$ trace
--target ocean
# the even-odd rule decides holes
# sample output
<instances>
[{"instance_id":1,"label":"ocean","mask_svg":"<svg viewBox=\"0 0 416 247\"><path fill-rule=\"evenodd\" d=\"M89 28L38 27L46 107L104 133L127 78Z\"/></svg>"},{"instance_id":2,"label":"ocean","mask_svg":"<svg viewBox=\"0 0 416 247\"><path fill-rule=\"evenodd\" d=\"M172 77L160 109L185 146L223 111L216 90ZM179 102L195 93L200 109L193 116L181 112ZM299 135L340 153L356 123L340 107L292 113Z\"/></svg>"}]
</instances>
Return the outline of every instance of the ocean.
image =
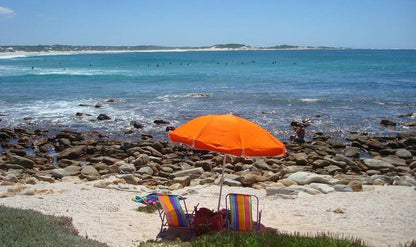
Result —
<instances>
[{"instance_id":1,"label":"ocean","mask_svg":"<svg viewBox=\"0 0 416 247\"><path fill-rule=\"evenodd\" d=\"M310 119L312 123L306 129L306 140L310 140L315 133L322 132L336 138L345 138L354 133L376 135L390 135L409 129L401 123L415 121L416 87L416 50L353 50L261 50L235 51L180 51L70 54L54 55L0 56L0 127L20 127L32 129L48 129L52 131L67 129L78 131L99 131L111 137L137 141L144 134L151 134L157 139L166 140L166 125L156 125L153 120L164 120L170 122L169 126L178 126L191 119L202 115L231 113L253 121L266 129L282 141L288 140L291 133L290 122ZM379 124L383 118L397 122L397 126L388 128ZM107 114L112 119L104 121L97 121L98 114ZM132 128L132 120L142 124L142 129ZM129 134L125 134L129 130L134 130Z\"/></svg>"}]
</instances>

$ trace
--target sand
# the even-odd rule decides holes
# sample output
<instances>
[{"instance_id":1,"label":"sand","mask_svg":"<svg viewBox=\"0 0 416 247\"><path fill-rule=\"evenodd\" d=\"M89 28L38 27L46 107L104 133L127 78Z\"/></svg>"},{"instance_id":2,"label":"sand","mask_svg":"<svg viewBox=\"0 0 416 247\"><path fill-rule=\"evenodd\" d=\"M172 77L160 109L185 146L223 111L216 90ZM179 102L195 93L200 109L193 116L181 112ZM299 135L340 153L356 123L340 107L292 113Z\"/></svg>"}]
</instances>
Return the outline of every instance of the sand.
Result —
<instances>
[{"instance_id":1,"label":"sand","mask_svg":"<svg viewBox=\"0 0 416 247\"><path fill-rule=\"evenodd\" d=\"M357 237L363 240L370 246L397 246L416 239L416 191L414 187L392 186L366 186L364 192L337 192L328 194L314 195L301 194L297 199L284 199L266 195L264 190L224 186L223 199L225 194L232 192L256 194L260 199L260 207L263 211L261 223L267 227L275 228L282 232L298 232L304 234L331 233L349 237ZM157 213L152 214L142 213L136 210L139 205L131 200L137 195L145 195L153 191L141 186L129 186L129 191L117 189L115 184L112 189L93 187L98 181L78 183L71 182L43 183L27 186L35 188L38 192L42 190L53 190L52 194L18 195L12 197L0 198L0 204L5 206L36 210L42 213L51 215L72 217L74 225L81 235L106 243L110 246L136 246L142 241L156 238L160 228L160 219ZM199 207L217 208L219 188L215 185L189 187L172 192L176 194L186 195L188 210L199 203ZM0 186L0 195L4 194L10 186ZM221 204L225 206L224 199Z\"/></svg>"}]
</instances>

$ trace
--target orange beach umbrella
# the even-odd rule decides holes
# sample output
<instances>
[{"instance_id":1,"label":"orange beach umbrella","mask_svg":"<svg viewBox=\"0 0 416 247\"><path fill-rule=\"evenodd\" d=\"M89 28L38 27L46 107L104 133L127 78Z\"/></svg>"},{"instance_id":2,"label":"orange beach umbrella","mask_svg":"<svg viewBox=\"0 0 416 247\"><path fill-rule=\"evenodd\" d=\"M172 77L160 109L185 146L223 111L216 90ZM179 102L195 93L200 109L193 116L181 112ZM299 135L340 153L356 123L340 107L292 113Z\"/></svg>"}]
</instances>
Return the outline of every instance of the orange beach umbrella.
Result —
<instances>
[{"instance_id":1,"label":"orange beach umbrella","mask_svg":"<svg viewBox=\"0 0 416 247\"><path fill-rule=\"evenodd\" d=\"M282 156L286 154L286 149L283 143L281 142L267 131L258 125L248 120L229 114L224 115L209 115L198 117L180 126L168 135L173 142L177 142L184 143L197 149L201 149L220 152L226 154L246 157L255 156ZM224 155L223 164L223 169L220 186L220 195L218 206L219 211L220 205L224 174L226 155Z\"/></svg>"}]
</instances>

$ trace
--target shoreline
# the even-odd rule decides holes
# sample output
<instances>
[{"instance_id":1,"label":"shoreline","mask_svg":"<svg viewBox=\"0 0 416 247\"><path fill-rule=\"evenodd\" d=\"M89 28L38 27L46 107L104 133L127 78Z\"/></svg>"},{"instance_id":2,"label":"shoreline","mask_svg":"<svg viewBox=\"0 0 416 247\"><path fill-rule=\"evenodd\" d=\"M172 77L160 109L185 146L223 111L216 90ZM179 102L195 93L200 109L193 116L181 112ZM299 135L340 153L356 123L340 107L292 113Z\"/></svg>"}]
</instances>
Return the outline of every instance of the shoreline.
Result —
<instances>
[{"instance_id":1,"label":"shoreline","mask_svg":"<svg viewBox=\"0 0 416 247\"><path fill-rule=\"evenodd\" d=\"M306 47L292 48L262 48L252 47L250 48L195 48L183 49L179 48L175 49L165 49L143 50L87 50L77 51L73 50L69 51L51 51L29 52L22 51L8 52L0 52L0 59L3 57L33 56L64 55L90 54L100 54L123 53L136 53L167 52L195 52L199 51L203 52L216 51L214 52L223 51L280 51L307 50L345 50L350 48L316 48L318 47L310 48Z\"/></svg>"}]
</instances>

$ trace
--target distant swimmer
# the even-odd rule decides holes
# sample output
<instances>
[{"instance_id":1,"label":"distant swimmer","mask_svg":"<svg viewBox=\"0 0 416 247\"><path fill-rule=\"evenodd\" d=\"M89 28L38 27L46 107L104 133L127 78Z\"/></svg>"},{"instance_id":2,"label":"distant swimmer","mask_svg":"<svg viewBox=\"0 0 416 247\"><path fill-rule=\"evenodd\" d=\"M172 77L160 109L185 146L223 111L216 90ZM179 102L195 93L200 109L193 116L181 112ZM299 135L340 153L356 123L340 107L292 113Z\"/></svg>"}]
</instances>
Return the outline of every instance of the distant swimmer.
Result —
<instances>
[{"instance_id":1,"label":"distant swimmer","mask_svg":"<svg viewBox=\"0 0 416 247\"><path fill-rule=\"evenodd\" d=\"M34 66L32 66L32 71L34 68Z\"/></svg>"}]
</instances>

